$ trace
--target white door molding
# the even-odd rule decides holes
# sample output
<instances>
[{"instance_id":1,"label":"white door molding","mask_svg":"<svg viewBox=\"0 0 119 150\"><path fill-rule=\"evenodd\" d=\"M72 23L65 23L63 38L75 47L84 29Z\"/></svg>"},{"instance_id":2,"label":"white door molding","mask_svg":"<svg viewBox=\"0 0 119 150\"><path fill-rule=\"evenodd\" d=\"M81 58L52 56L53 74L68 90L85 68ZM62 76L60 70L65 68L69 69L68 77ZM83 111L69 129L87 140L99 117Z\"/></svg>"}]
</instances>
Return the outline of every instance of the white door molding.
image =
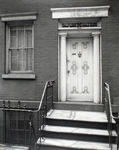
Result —
<instances>
[{"instance_id":1,"label":"white door molding","mask_svg":"<svg viewBox=\"0 0 119 150\"><path fill-rule=\"evenodd\" d=\"M62 30L59 30L59 34L60 38L59 43L59 67L60 65L59 74L59 100L64 101L66 101L66 38L70 31L70 33L74 38L77 37L93 37L93 50L94 56L93 54L94 72L94 102L97 103L101 102L101 97L99 93L101 93L101 83L100 78L101 74L100 67L100 44L100 32L97 32L101 30L102 29L98 27L99 26L92 28L93 27L83 28L76 28L75 31L72 29L68 29L62 28ZM103 17L108 17L108 13L110 6L94 6L90 7L78 7L60 8L51 8L52 16L53 19L65 19L66 22L68 19L72 19L74 20L77 18L89 18L87 19L95 18L99 19ZM93 32L94 30L94 34ZM101 25L100 26L101 28Z\"/></svg>"},{"instance_id":2,"label":"white door molding","mask_svg":"<svg viewBox=\"0 0 119 150\"><path fill-rule=\"evenodd\" d=\"M69 18L82 18L86 17L84 18L89 17L107 17L108 15L108 11L110 7L111 6L94 6L90 7L77 7L61 8L51 8L52 16L53 19Z\"/></svg>"},{"instance_id":3,"label":"white door molding","mask_svg":"<svg viewBox=\"0 0 119 150\"><path fill-rule=\"evenodd\" d=\"M61 54L60 65L60 90L61 94L60 95L61 101L66 101L66 41L67 33L60 33L59 35L61 38L61 44L60 42L61 46L60 53Z\"/></svg>"},{"instance_id":4,"label":"white door molding","mask_svg":"<svg viewBox=\"0 0 119 150\"><path fill-rule=\"evenodd\" d=\"M96 33L92 33L93 39L93 46L94 60L94 101L95 103L99 103L100 101L100 94L99 96L100 90L100 85L99 81L100 75L100 62L99 64L100 60L100 51L99 53L100 49L100 45L99 42L100 44L100 39L99 38L100 32L94 32Z\"/></svg>"},{"instance_id":5,"label":"white door molding","mask_svg":"<svg viewBox=\"0 0 119 150\"><path fill-rule=\"evenodd\" d=\"M90 37L93 37L93 62L94 66L93 71L94 81L93 85L94 83L93 99L94 103L100 103L101 101L101 95L100 97L101 90L100 75L101 77L100 64L100 33L99 31L95 32L90 31L91 35ZM67 78L66 80L67 71L66 73L67 68L66 59L67 41L68 31L66 34L66 32L64 33L59 33L60 41L60 47L59 52L60 50L59 57L59 83L60 81L59 92L60 92L59 95L61 101L64 102L65 102L67 97L66 93L67 89L66 90L67 86L66 84Z\"/></svg>"}]
</instances>

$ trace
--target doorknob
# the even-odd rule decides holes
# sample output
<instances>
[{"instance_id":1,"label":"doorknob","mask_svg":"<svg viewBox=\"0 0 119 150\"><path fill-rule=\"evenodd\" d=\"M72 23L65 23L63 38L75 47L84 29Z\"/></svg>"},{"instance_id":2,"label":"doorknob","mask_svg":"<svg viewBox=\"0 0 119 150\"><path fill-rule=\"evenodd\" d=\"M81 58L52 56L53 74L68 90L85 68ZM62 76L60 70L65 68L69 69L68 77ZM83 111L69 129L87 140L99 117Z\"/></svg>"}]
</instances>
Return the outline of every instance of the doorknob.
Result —
<instances>
[{"instance_id":1,"label":"doorknob","mask_svg":"<svg viewBox=\"0 0 119 150\"><path fill-rule=\"evenodd\" d=\"M68 73L70 73L69 69L67 72Z\"/></svg>"}]
</instances>

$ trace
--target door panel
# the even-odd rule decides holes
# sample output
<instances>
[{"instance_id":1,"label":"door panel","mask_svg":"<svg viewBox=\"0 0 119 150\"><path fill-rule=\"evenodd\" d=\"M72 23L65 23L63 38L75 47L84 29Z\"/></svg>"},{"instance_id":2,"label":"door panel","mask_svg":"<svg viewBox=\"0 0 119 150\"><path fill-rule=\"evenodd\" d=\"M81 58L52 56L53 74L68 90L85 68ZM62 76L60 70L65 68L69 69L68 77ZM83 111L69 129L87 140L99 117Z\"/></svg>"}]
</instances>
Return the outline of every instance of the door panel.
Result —
<instances>
[{"instance_id":1,"label":"door panel","mask_svg":"<svg viewBox=\"0 0 119 150\"><path fill-rule=\"evenodd\" d=\"M78 39L69 39L67 42L67 100L76 101L92 101L93 99L93 59L92 42L92 38L82 38Z\"/></svg>"}]
</instances>

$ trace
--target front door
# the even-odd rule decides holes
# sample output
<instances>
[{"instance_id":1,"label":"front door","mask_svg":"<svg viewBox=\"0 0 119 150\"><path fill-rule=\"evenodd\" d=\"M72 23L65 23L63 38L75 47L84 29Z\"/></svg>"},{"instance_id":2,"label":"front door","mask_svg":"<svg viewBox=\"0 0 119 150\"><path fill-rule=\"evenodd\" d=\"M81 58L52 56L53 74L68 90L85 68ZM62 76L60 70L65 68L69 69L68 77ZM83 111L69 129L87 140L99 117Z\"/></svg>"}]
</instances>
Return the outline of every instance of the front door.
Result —
<instances>
[{"instance_id":1,"label":"front door","mask_svg":"<svg viewBox=\"0 0 119 150\"><path fill-rule=\"evenodd\" d=\"M93 80L94 76L93 75L93 53L92 42L92 38L80 38L76 39L68 39L67 42L67 100L70 101L93 101Z\"/></svg>"}]
</instances>

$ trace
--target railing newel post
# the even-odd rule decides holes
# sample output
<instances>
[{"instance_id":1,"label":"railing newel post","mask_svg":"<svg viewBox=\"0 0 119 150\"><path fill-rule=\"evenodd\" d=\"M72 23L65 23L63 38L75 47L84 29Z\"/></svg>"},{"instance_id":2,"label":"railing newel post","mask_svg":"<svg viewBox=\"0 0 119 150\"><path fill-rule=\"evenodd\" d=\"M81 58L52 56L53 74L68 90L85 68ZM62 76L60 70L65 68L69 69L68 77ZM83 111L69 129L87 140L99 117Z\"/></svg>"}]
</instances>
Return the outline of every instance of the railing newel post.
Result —
<instances>
[{"instance_id":1,"label":"railing newel post","mask_svg":"<svg viewBox=\"0 0 119 150\"><path fill-rule=\"evenodd\" d=\"M22 108L20 106L21 102L19 100L18 103L18 109Z\"/></svg>"},{"instance_id":2,"label":"railing newel post","mask_svg":"<svg viewBox=\"0 0 119 150\"><path fill-rule=\"evenodd\" d=\"M119 117L115 117L113 116L111 103L110 90L109 85L106 83L104 83L104 87L105 91L104 92L105 96L104 94L105 102L105 109L107 117L108 122L108 126L109 138L109 145L111 149L112 150L113 148L113 141L112 137L113 123L113 118L116 122L117 128L117 150L119 149Z\"/></svg>"},{"instance_id":3,"label":"railing newel post","mask_svg":"<svg viewBox=\"0 0 119 150\"><path fill-rule=\"evenodd\" d=\"M31 150L31 119L32 115L31 117L31 112L29 112L29 150Z\"/></svg>"},{"instance_id":4,"label":"railing newel post","mask_svg":"<svg viewBox=\"0 0 119 150\"><path fill-rule=\"evenodd\" d=\"M5 108L5 100L3 100L3 108Z\"/></svg>"},{"instance_id":5,"label":"railing newel post","mask_svg":"<svg viewBox=\"0 0 119 150\"><path fill-rule=\"evenodd\" d=\"M117 124L117 150L119 149L119 122L118 120L116 126Z\"/></svg>"},{"instance_id":6,"label":"railing newel post","mask_svg":"<svg viewBox=\"0 0 119 150\"><path fill-rule=\"evenodd\" d=\"M10 100L8 100L8 107L10 110Z\"/></svg>"},{"instance_id":7,"label":"railing newel post","mask_svg":"<svg viewBox=\"0 0 119 150\"><path fill-rule=\"evenodd\" d=\"M53 108L53 98L54 100L53 91L54 87L52 83L52 110Z\"/></svg>"},{"instance_id":8,"label":"railing newel post","mask_svg":"<svg viewBox=\"0 0 119 150\"><path fill-rule=\"evenodd\" d=\"M48 93L47 94L48 90L48 85L46 88L46 96L45 109L45 115L47 115L47 99L48 101L47 97Z\"/></svg>"},{"instance_id":9,"label":"railing newel post","mask_svg":"<svg viewBox=\"0 0 119 150\"><path fill-rule=\"evenodd\" d=\"M6 109L5 111L3 107L3 143L6 143Z\"/></svg>"}]
</instances>

